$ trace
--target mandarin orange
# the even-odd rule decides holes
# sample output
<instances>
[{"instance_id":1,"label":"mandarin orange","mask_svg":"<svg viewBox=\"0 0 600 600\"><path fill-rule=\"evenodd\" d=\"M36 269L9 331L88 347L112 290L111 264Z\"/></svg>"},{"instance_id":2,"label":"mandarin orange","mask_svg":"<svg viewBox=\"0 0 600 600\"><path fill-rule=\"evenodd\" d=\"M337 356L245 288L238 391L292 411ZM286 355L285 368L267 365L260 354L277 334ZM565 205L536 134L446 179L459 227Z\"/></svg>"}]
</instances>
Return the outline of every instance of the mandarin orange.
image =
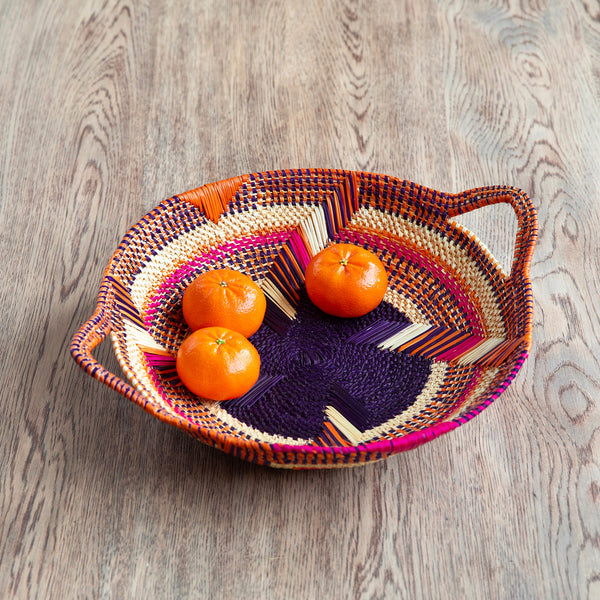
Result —
<instances>
[{"instance_id":1,"label":"mandarin orange","mask_svg":"<svg viewBox=\"0 0 600 600\"><path fill-rule=\"evenodd\" d=\"M327 247L312 258L306 269L305 280L308 296L315 305L328 314L341 317L359 317L371 311L379 305L386 292L388 280L385 268L377 256L370 251L352 244L338 243Z\"/></svg>"},{"instance_id":2,"label":"mandarin orange","mask_svg":"<svg viewBox=\"0 0 600 600\"><path fill-rule=\"evenodd\" d=\"M260 370L260 356L255 347L241 334L224 327L209 327L196 330L182 342L177 354L176 365L177 372L183 384L193 393L203 398L218 401L229 400L241 396L251 389L258 379Z\"/></svg>"},{"instance_id":3,"label":"mandarin orange","mask_svg":"<svg viewBox=\"0 0 600 600\"><path fill-rule=\"evenodd\" d=\"M264 318L266 307L266 298L260 287L245 274L231 269L218 269L203 273L194 280L186 289L183 296L183 314L185 320L193 331L204 327L221 326L237 331L246 337L250 336L258 330Z\"/></svg>"}]
</instances>

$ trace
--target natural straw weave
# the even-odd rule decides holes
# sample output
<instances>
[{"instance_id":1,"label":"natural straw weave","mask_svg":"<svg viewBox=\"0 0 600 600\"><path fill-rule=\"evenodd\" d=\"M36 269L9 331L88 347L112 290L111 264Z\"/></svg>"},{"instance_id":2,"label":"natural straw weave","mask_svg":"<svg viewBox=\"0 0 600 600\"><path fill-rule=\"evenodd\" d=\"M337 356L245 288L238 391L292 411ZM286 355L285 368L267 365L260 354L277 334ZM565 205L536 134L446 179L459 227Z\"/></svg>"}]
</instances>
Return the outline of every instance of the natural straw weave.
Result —
<instances>
[{"instance_id":1,"label":"natural straw weave","mask_svg":"<svg viewBox=\"0 0 600 600\"><path fill-rule=\"evenodd\" d=\"M388 176L362 172L310 169L257 173L213 183L163 201L126 234L106 268L95 313L76 333L71 346L72 356L85 371L162 420L180 428L201 441L247 461L278 467L303 468L346 466L378 460L418 446L465 423L491 404L509 385L526 359L532 340L532 298L529 269L537 234L536 210L525 192L505 186L486 187L455 194L446 194ZM251 277L264 289L268 302L266 321L251 339L261 354L261 376L253 389L242 398L218 404L197 398L182 386L176 374L174 355L188 331L181 315L181 297L186 286L202 271L223 267L238 269ZM361 245L378 254L389 274L389 288L381 306L360 319L340 319L324 315L307 300L303 284L304 268L312 255L337 240ZM479 240L451 218L477 208L498 203L509 203L517 214L518 230L511 274L505 273ZM109 333L125 380L109 372L93 358L92 351Z\"/></svg>"}]
</instances>

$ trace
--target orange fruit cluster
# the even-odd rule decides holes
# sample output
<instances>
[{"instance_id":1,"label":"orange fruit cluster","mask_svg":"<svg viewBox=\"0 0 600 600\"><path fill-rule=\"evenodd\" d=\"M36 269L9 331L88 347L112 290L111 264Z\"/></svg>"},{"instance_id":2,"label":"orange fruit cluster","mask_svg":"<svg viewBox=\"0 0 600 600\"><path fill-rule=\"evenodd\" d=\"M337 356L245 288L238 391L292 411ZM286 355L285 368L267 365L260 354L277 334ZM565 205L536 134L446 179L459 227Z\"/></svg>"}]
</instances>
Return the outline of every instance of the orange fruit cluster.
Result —
<instances>
[{"instance_id":1,"label":"orange fruit cluster","mask_svg":"<svg viewBox=\"0 0 600 600\"><path fill-rule=\"evenodd\" d=\"M183 296L183 317L193 332L181 345L177 353L176 368L181 381L190 391L206 399L224 401L238 397L249 391L258 379L260 368L260 357L257 350L247 338L258 330L264 318L266 307L266 299L261 289L245 274L229 269L218 269L201 274L186 289Z\"/></svg>"},{"instance_id":2,"label":"orange fruit cluster","mask_svg":"<svg viewBox=\"0 0 600 600\"><path fill-rule=\"evenodd\" d=\"M251 389L258 379L260 370L260 355L248 338L261 327L266 309L266 299L260 287L244 274L230 269L218 269L201 274L186 289L183 296L183 316L193 332L181 345L177 355L176 368L182 382L190 391L206 399L224 401L239 397ZM331 245L314 256L306 267L305 282L309 299L323 311L334 316L350 318L362 316L377 307L384 297L388 282L386 270L375 254L359 246L341 243Z\"/></svg>"}]
</instances>

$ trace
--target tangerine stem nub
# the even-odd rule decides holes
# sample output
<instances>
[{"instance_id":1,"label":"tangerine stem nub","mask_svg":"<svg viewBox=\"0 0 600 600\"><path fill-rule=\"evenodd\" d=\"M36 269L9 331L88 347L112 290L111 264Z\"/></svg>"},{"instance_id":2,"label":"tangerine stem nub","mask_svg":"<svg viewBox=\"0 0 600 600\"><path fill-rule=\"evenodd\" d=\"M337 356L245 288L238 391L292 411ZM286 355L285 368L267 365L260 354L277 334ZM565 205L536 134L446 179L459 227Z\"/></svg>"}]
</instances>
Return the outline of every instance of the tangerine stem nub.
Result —
<instances>
[{"instance_id":1,"label":"tangerine stem nub","mask_svg":"<svg viewBox=\"0 0 600 600\"><path fill-rule=\"evenodd\" d=\"M226 287L228 286L227 282L223 280L218 284L222 287Z\"/></svg>"},{"instance_id":2,"label":"tangerine stem nub","mask_svg":"<svg viewBox=\"0 0 600 600\"><path fill-rule=\"evenodd\" d=\"M344 258L340 260L340 264L345 267L346 265L347 267L348 261L348 260Z\"/></svg>"},{"instance_id":3,"label":"tangerine stem nub","mask_svg":"<svg viewBox=\"0 0 600 600\"><path fill-rule=\"evenodd\" d=\"M216 341L217 344L220 345L224 344L225 342L225 340L221 338L218 338Z\"/></svg>"}]
</instances>

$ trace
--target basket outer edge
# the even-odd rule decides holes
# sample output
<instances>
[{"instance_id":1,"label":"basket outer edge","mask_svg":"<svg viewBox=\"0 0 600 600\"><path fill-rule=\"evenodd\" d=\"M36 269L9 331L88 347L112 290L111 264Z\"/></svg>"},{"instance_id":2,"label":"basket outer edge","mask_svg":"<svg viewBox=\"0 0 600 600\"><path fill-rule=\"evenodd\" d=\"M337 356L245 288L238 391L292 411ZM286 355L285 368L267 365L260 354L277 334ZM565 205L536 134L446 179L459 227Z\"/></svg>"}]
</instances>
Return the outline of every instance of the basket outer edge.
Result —
<instances>
[{"instance_id":1,"label":"basket outer edge","mask_svg":"<svg viewBox=\"0 0 600 600\"><path fill-rule=\"evenodd\" d=\"M376 459L415 448L456 428L469 421L490 405L510 384L526 359L531 345L531 332L533 306L529 270L537 237L537 219L535 209L528 195L522 190L509 186L490 186L475 188L458 193L442 193L408 181L426 194L431 191L442 209L446 210L449 218L485 206L501 202L508 202L516 212L519 223L518 237L511 273L506 282L513 287L515 280L528 289L526 300L530 323L527 338L527 345L510 375L491 395L488 399L470 413L449 421L445 421L392 440L384 440L353 446L297 446L256 442L252 444L255 451L266 450L262 457L257 457L252 462L267 465L280 454L304 453L329 459L325 466L338 455L347 461L349 455L378 455ZM195 427L183 418L178 418L163 413L138 390L116 375L112 374L93 358L92 350L109 335L113 304L110 298L110 285L106 278L113 263L117 260L129 232L139 224L143 217L125 235L109 261L103 275L96 308L93 314L78 330L71 341L70 352L76 362L85 372L140 406L148 413L197 437L200 433L204 442L230 453L231 447L248 449L248 442L238 437L205 430L201 427ZM231 178L210 185L224 184L228 190L236 189L256 173ZM372 173L332 170L338 176L354 173L359 176L378 176ZM322 465L311 462L298 463L298 467Z\"/></svg>"}]
</instances>

